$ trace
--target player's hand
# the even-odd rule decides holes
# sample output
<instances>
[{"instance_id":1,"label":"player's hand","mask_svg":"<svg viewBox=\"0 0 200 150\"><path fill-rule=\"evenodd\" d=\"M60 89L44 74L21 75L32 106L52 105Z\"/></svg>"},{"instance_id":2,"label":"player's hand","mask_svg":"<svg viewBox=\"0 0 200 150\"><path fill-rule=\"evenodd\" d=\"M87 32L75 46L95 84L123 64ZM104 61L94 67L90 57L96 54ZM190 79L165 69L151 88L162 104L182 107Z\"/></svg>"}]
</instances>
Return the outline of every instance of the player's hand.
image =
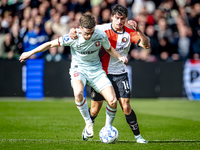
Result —
<instances>
[{"instance_id":1,"label":"player's hand","mask_svg":"<svg viewBox=\"0 0 200 150\"><path fill-rule=\"evenodd\" d=\"M77 32L75 28L71 28L69 32L69 35L72 40L73 38L73 40L78 38L77 33L76 35Z\"/></svg>"},{"instance_id":2,"label":"player's hand","mask_svg":"<svg viewBox=\"0 0 200 150\"><path fill-rule=\"evenodd\" d=\"M139 31L139 28L136 21L132 20L130 20L129 19L128 24L131 25L134 30Z\"/></svg>"},{"instance_id":3,"label":"player's hand","mask_svg":"<svg viewBox=\"0 0 200 150\"><path fill-rule=\"evenodd\" d=\"M126 65L128 62L128 58L126 57L121 57L118 59Z\"/></svg>"},{"instance_id":4,"label":"player's hand","mask_svg":"<svg viewBox=\"0 0 200 150\"><path fill-rule=\"evenodd\" d=\"M19 60L20 62L24 62L31 56L29 52L23 52L20 57Z\"/></svg>"}]
</instances>

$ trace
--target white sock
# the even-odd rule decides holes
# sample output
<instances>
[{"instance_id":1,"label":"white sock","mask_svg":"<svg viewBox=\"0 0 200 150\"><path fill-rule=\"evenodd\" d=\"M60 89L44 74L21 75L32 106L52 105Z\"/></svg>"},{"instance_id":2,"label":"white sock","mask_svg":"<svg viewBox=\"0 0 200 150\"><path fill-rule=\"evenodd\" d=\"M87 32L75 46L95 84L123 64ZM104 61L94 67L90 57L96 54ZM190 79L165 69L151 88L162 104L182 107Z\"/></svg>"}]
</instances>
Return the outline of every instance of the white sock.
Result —
<instances>
[{"instance_id":1,"label":"white sock","mask_svg":"<svg viewBox=\"0 0 200 150\"><path fill-rule=\"evenodd\" d=\"M113 109L108 106L110 105L107 105L106 110L106 122L105 126L112 126L112 124L114 120L117 109Z\"/></svg>"},{"instance_id":2,"label":"white sock","mask_svg":"<svg viewBox=\"0 0 200 150\"><path fill-rule=\"evenodd\" d=\"M79 110L82 116L85 121L86 125L88 123L92 123L92 121L89 114L88 107L86 99L83 99L83 101L79 103L80 102L75 102L77 107Z\"/></svg>"}]
</instances>

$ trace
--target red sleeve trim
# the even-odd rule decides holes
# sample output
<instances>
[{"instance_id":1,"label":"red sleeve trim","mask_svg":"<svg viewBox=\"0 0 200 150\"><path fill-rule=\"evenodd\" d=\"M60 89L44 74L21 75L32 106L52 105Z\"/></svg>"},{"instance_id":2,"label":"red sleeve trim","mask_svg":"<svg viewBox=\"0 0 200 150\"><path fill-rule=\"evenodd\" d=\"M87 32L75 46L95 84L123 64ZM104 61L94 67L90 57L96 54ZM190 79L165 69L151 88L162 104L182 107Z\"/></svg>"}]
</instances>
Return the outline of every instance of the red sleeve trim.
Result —
<instances>
[{"instance_id":1,"label":"red sleeve trim","mask_svg":"<svg viewBox=\"0 0 200 150\"><path fill-rule=\"evenodd\" d=\"M58 43L60 47L60 45L59 38L58 39Z\"/></svg>"}]
</instances>

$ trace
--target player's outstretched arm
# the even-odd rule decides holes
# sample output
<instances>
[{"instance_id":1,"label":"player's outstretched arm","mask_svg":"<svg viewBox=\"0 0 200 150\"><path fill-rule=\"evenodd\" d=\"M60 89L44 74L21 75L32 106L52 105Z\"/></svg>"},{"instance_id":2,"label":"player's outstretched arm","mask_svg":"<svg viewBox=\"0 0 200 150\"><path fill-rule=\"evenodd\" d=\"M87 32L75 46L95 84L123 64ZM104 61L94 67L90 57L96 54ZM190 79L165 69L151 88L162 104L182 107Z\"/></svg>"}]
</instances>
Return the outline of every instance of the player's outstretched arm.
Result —
<instances>
[{"instance_id":1,"label":"player's outstretched arm","mask_svg":"<svg viewBox=\"0 0 200 150\"><path fill-rule=\"evenodd\" d=\"M145 48L146 49L150 48L150 43L148 37L147 39L147 35L146 37L145 35L139 28L136 22L132 20L130 20L129 19L128 24L132 26L134 30L136 30L138 34L139 35L141 40L139 44L137 44L141 47Z\"/></svg>"},{"instance_id":2,"label":"player's outstretched arm","mask_svg":"<svg viewBox=\"0 0 200 150\"><path fill-rule=\"evenodd\" d=\"M128 63L128 59L126 57L122 57L111 45L110 49L106 49L107 52L112 56L118 59L125 64L126 64Z\"/></svg>"},{"instance_id":3,"label":"player's outstretched arm","mask_svg":"<svg viewBox=\"0 0 200 150\"><path fill-rule=\"evenodd\" d=\"M47 42L30 51L27 52L23 52L20 57L20 59L19 57L20 62L24 62L31 56L37 53L46 51L47 50L50 48L59 46L58 39L54 39L56 40L53 40L49 42Z\"/></svg>"}]
</instances>

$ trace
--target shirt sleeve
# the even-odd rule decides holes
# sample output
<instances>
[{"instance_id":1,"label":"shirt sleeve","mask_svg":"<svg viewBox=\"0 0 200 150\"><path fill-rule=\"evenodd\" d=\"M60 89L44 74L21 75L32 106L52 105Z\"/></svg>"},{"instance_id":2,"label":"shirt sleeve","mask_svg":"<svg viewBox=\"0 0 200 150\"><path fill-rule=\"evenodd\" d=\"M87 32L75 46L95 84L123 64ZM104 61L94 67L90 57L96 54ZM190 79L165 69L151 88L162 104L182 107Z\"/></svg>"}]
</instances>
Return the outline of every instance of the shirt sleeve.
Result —
<instances>
[{"instance_id":1,"label":"shirt sleeve","mask_svg":"<svg viewBox=\"0 0 200 150\"><path fill-rule=\"evenodd\" d=\"M140 38L136 31L133 30L133 32L130 32L131 43L136 43L134 44L138 45L140 41Z\"/></svg>"},{"instance_id":2,"label":"shirt sleeve","mask_svg":"<svg viewBox=\"0 0 200 150\"><path fill-rule=\"evenodd\" d=\"M58 42L59 46L70 46L73 40L70 38L68 34L67 34L63 36L59 38L58 37Z\"/></svg>"},{"instance_id":3,"label":"shirt sleeve","mask_svg":"<svg viewBox=\"0 0 200 150\"><path fill-rule=\"evenodd\" d=\"M96 24L95 29L102 30L103 25L102 27L102 25L97 25Z\"/></svg>"},{"instance_id":4,"label":"shirt sleeve","mask_svg":"<svg viewBox=\"0 0 200 150\"><path fill-rule=\"evenodd\" d=\"M107 50L110 49L111 45L105 32L103 32L103 41L102 46L105 47L103 48Z\"/></svg>"}]
</instances>

